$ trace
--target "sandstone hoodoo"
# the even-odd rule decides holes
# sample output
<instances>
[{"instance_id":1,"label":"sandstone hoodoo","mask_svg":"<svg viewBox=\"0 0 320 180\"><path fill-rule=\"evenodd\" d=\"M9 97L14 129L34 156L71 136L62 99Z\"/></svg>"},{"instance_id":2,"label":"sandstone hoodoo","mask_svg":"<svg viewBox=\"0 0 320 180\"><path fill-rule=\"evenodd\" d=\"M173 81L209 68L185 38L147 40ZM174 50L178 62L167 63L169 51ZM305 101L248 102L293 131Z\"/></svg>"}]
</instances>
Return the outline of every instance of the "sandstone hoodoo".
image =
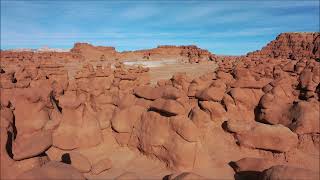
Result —
<instances>
[{"instance_id":1,"label":"sandstone hoodoo","mask_svg":"<svg viewBox=\"0 0 320 180\"><path fill-rule=\"evenodd\" d=\"M121 52L112 47L95 46L85 43L76 43L70 52L31 52L1 51L1 179L187 179L319 179L320 115L319 117L320 97L320 33L283 33L259 51L249 53L245 56L218 56L195 46L159 46L153 49Z\"/></svg>"}]
</instances>

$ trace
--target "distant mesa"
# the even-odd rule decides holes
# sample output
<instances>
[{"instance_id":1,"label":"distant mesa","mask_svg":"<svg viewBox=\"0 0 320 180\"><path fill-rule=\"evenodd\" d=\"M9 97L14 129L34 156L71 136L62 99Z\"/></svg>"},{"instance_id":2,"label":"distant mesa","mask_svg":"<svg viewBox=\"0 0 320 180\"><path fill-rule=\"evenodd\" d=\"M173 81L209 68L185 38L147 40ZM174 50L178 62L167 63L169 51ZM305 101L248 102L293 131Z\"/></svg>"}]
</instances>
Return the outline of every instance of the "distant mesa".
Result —
<instances>
[{"instance_id":1,"label":"distant mesa","mask_svg":"<svg viewBox=\"0 0 320 180\"><path fill-rule=\"evenodd\" d=\"M182 61L196 63L217 60L218 57L223 58L245 57L254 58L277 58L297 60L303 58L307 58L320 59L320 32L286 32L278 35L276 39L270 42L260 50L250 52L243 56L217 55L205 49L201 49L195 45L183 45L179 46L175 45L160 45L155 48L131 51L124 51L120 52L115 49L115 47L109 46L96 46L83 42L78 42L74 44L73 48L69 49L52 48L45 46L38 49L23 48L6 50L6 51L17 52L66 52L80 56L81 56L88 61L94 61L98 60L102 61L117 60L132 60L132 61L144 59L145 60L157 60L175 58L180 58Z\"/></svg>"}]
</instances>

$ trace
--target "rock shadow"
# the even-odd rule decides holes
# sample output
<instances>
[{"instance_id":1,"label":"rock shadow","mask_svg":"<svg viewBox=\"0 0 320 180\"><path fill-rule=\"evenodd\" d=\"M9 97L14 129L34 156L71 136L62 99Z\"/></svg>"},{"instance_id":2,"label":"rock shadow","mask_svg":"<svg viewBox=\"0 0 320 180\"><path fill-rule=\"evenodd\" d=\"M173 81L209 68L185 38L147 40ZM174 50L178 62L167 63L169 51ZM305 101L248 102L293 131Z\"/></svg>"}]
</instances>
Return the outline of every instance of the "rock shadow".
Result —
<instances>
[{"instance_id":1,"label":"rock shadow","mask_svg":"<svg viewBox=\"0 0 320 180\"><path fill-rule=\"evenodd\" d=\"M70 155L69 153L66 153L62 155L61 158L61 162L62 162L66 164L71 164L71 160Z\"/></svg>"}]
</instances>

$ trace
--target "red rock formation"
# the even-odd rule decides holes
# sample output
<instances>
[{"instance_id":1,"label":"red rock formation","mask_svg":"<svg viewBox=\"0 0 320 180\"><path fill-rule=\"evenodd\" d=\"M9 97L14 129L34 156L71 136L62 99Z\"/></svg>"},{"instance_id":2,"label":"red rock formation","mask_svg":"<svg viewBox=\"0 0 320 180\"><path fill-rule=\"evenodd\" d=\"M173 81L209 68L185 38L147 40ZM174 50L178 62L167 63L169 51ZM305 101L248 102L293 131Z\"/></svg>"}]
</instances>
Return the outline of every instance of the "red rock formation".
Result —
<instances>
[{"instance_id":1,"label":"red rock formation","mask_svg":"<svg viewBox=\"0 0 320 180\"><path fill-rule=\"evenodd\" d=\"M320 58L320 33L282 33L274 40L269 43L259 51L252 52L247 54L248 57L255 57L268 58L266 57L275 58L286 58L291 59L298 60L302 58L311 58L315 59Z\"/></svg>"},{"instance_id":2,"label":"red rock formation","mask_svg":"<svg viewBox=\"0 0 320 180\"><path fill-rule=\"evenodd\" d=\"M73 53L81 55L85 59L88 61L104 61L109 60L105 58L107 57L114 57L116 54L117 53L114 47L95 46L92 45L87 43L75 43L73 48L70 51Z\"/></svg>"},{"instance_id":3,"label":"red rock formation","mask_svg":"<svg viewBox=\"0 0 320 180\"><path fill-rule=\"evenodd\" d=\"M217 179L244 178L290 178L291 174L303 178L310 175L315 179L319 166L318 158L319 150L319 63L312 57L301 51L295 51L297 57L305 57L298 60L274 58L274 54L270 53L270 58L241 57L217 59L220 67L213 73L208 73L193 79L185 73L177 73L170 79L158 82L155 86L150 86L148 72L153 70L139 67L127 67L112 59L130 57L130 55L155 57L172 52L162 57L185 57L189 63L216 59L210 59L211 54L193 46L162 46L152 50L118 53L112 48L95 47L87 44L78 44L70 53L57 53L53 52L46 54L1 52L1 71L1 179L22 178L55 179L53 178L85 179L98 178L135 179L144 178L138 168L124 165L123 161L127 160L131 163L143 161L145 155L150 161L162 164L168 179L190 179L213 178ZM109 64L96 61L99 55L104 55ZM135 152L139 153L138 158L129 159ZM135 172L123 172L128 166ZM235 171L227 164L231 161L235 162L233 167ZM124 149L126 154L119 155ZM146 178L154 177L150 174Z\"/></svg>"}]
</instances>

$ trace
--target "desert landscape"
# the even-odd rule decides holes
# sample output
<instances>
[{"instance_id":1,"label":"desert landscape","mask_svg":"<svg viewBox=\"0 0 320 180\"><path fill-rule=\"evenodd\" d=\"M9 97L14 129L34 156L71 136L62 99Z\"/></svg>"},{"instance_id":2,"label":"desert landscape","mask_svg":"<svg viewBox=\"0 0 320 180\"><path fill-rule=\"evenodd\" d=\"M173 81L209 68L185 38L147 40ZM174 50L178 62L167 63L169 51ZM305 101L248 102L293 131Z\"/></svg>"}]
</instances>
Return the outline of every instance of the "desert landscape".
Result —
<instances>
[{"instance_id":1,"label":"desert landscape","mask_svg":"<svg viewBox=\"0 0 320 180\"><path fill-rule=\"evenodd\" d=\"M76 43L70 51L65 52L45 51L23 51L1 50L1 179L58 179L79 180L112 179L116 180L131 179L193 180L202 179L269 180L300 179L319 180L320 120L319 114L320 92L320 33L294 33L282 33L260 50L248 53L242 56L220 56L195 46L160 46L152 49L118 52L112 47L96 46L86 43Z\"/></svg>"}]
</instances>

